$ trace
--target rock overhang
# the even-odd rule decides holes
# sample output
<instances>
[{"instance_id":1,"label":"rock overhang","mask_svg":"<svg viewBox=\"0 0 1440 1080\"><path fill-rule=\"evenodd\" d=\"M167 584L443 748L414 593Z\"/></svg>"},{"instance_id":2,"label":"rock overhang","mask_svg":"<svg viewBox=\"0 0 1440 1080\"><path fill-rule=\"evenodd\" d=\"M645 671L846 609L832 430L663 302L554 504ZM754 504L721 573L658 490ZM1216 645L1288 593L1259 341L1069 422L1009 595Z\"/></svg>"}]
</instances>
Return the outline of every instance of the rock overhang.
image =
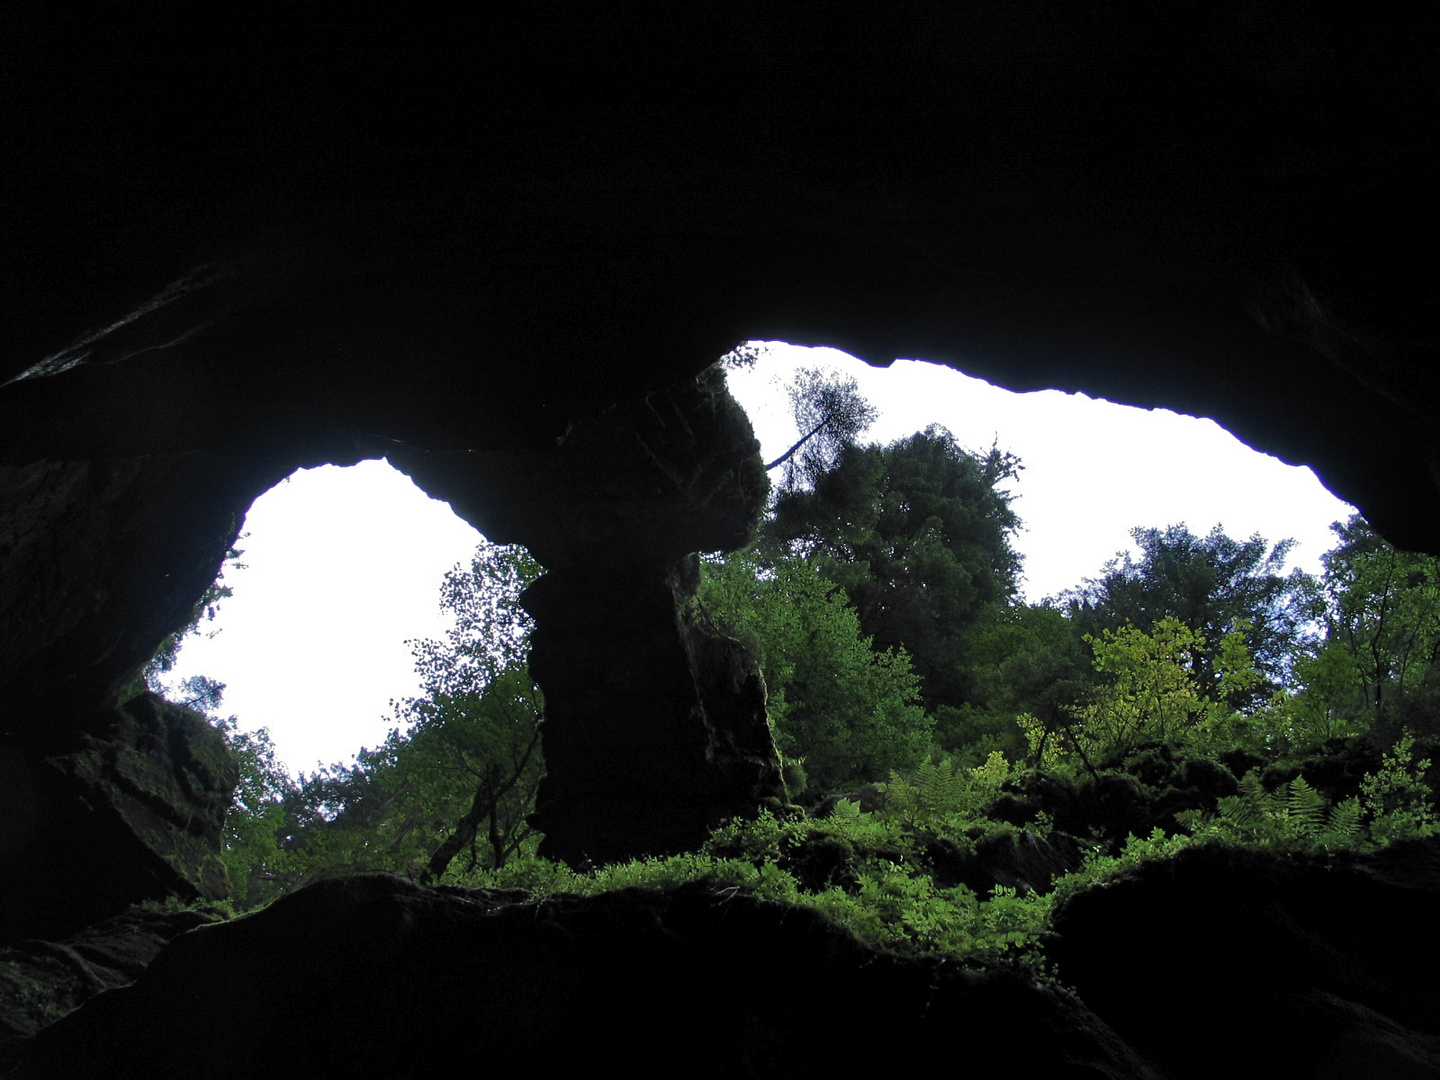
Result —
<instances>
[{"instance_id":1,"label":"rock overhang","mask_svg":"<svg viewBox=\"0 0 1440 1080\"><path fill-rule=\"evenodd\" d=\"M49 366L0 388L0 465L7 467L4 672L18 714L6 730L77 731L107 714L115 687L189 611L253 498L295 467L392 454L432 493L572 566L624 552L625 579L664 606L681 601L680 549L740 544L756 507L746 440L722 422L671 459L634 435L721 353L750 337L840 346L875 363L906 356L937 360L1016 389L1054 387L1213 417L1255 447L1307 465L1402 547L1440 551L1431 196L1436 102L1423 25L1325 26L1245 6L1169 21L1097 19L1090 10L1050 4L1034 20L923 5L826 13L735 7L655 22L638 12L562 7L488 23L484 34L403 33L389 42L360 26L287 36L256 69L243 29L205 66L165 27L120 50L97 26L88 42L109 65L65 78L42 62L59 43L48 24L20 21L16 42L37 44L12 71L28 126L11 146L20 179L6 272L4 379ZM701 664L729 665L668 615L634 639L675 659L670 697L690 685L684 716L726 712ZM739 796L708 789L695 822L772 789L763 746L748 734L727 769L750 777ZM631 454L610 496L583 476ZM677 500L654 485L684 488L686 462L707 491ZM753 719L754 702L732 685L731 711ZM26 752L53 756L52 738L25 735ZM593 487L589 516L565 510ZM573 639L586 616L558 616ZM712 436L726 462L696 452Z\"/></svg>"}]
</instances>

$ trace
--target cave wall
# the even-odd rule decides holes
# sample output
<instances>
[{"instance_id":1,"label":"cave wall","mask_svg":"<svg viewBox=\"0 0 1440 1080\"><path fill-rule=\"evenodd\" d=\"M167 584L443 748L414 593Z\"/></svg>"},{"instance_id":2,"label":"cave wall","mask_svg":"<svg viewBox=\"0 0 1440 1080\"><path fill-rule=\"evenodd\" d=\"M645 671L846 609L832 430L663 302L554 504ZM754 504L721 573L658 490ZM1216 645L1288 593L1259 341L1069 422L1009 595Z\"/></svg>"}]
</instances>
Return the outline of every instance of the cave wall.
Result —
<instances>
[{"instance_id":1,"label":"cave wall","mask_svg":"<svg viewBox=\"0 0 1440 1080\"><path fill-rule=\"evenodd\" d=\"M1436 381L1434 16L1403 4L1353 27L1296 6L1252 3L1134 16L1107 5L736 5L545 5L477 21L271 26L249 19L197 32L159 21L67 23L35 7L7 8L2 79L12 130L0 146L8 178L0 359L0 756L26 776L108 730L115 689L189 612L253 497L295 467L387 455L488 533L522 538L555 573L533 593L539 666L553 713L543 817L552 849L577 858L620 851L620 833L643 828L661 849L776 790L772 762L755 727L757 689L743 662L686 622L686 554L740 544L755 513L753 446L694 392L693 377L738 341L758 337L839 346L879 364L903 355L942 361L1015 389L1055 387L1213 417L1257 448L1309 466L1398 545L1440 553ZM563 764L628 757L661 726L674 734L671 759L627 771L615 828L597 825L602 773ZM620 594L644 597L624 617L645 620L594 644ZM658 687L648 698L618 684L595 701L605 672L627 670Z\"/></svg>"},{"instance_id":2,"label":"cave wall","mask_svg":"<svg viewBox=\"0 0 1440 1080\"><path fill-rule=\"evenodd\" d=\"M388 460L498 543L523 543L547 571L521 597L535 621L529 667L545 693L544 749L547 769L532 822L545 834L541 852L577 865L601 864L642 851L658 853L693 848L717 823L785 798L777 756L766 717L764 686L756 663L736 642L717 634L691 610L700 570L694 552L735 550L751 540L769 488L749 421L726 389L723 373L715 369L574 424L554 445L519 451L424 453L394 448Z\"/></svg>"}]
</instances>

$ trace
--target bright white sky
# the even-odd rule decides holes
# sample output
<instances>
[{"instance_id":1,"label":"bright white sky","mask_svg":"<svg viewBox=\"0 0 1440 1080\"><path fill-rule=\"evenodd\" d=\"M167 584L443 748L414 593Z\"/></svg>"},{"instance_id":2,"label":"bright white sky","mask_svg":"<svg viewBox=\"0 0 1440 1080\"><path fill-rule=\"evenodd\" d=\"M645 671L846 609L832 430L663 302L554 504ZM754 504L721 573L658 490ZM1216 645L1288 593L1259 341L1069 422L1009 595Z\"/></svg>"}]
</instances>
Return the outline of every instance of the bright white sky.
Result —
<instances>
[{"instance_id":1,"label":"bright white sky","mask_svg":"<svg viewBox=\"0 0 1440 1080\"><path fill-rule=\"evenodd\" d=\"M936 422L950 429L964 446L982 452L993 443L1019 456L1025 469L1012 487L1024 529L1013 541L1025 557L1023 592L1033 602L1075 585L1122 549L1132 548L1128 529L1184 523L1201 536L1219 522L1232 537L1296 538L1290 565L1318 572L1320 555L1333 545L1329 525L1354 511L1328 493L1311 472L1254 452L1209 420L1121 406L1053 390L1017 395L936 365L904 360L878 370L834 350L778 346L751 371L731 373L731 389L750 414L767 461L780 455L797 438L783 387L797 365L822 366L853 374L881 417L864 439L889 443ZM245 728L268 727L283 760L296 772L351 758L360 746L376 746L394 725L389 702L417 691L407 639L444 634L437 593L445 571L468 559L480 537L444 504L430 499L382 461L302 471L256 501L245 523L243 569L226 574L235 595L222 603L213 638L190 638L174 677L203 674L227 684L221 715L235 714Z\"/></svg>"}]
</instances>

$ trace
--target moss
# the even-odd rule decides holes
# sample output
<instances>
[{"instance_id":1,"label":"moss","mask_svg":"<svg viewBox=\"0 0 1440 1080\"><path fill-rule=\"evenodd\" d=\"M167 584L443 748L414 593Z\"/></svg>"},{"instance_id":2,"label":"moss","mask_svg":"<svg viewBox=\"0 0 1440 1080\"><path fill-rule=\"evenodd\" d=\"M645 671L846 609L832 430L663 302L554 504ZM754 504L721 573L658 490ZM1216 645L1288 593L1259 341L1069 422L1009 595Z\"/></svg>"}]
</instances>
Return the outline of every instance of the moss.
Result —
<instances>
[{"instance_id":1,"label":"moss","mask_svg":"<svg viewBox=\"0 0 1440 1080\"><path fill-rule=\"evenodd\" d=\"M0 1035L29 1036L73 1011L83 1000L64 979L65 973L59 964L47 965L41 969L55 976L47 979L37 976L35 963L12 962L0 962L0 1002L6 1003L0 1010Z\"/></svg>"}]
</instances>

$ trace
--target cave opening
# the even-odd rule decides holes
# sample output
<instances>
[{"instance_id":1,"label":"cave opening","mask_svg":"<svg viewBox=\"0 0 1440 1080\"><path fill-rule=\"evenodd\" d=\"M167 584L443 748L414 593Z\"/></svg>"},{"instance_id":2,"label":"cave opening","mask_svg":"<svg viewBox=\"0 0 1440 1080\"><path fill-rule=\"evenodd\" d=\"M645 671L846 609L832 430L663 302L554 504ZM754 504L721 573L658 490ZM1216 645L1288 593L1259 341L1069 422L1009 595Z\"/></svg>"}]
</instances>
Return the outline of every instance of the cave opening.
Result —
<instances>
[{"instance_id":1,"label":"cave opening","mask_svg":"<svg viewBox=\"0 0 1440 1080\"><path fill-rule=\"evenodd\" d=\"M431 498L382 458L350 465L299 469L253 502L236 545L239 556L224 566L222 582L233 593L219 602L214 620L205 620L182 643L175 667L161 678L174 699L183 681L200 675L224 684L224 696L215 714L236 719L240 730L268 729L280 759L295 773L348 760L360 747L379 745L395 722L389 702L415 694L418 683L409 640L441 637L449 624L437 604L441 579L456 564L467 565L483 536L442 502Z\"/></svg>"},{"instance_id":2,"label":"cave opening","mask_svg":"<svg viewBox=\"0 0 1440 1080\"><path fill-rule=\"evenodd\" d=\"M750 417L765 460L774 460L797 436L785 389L801 368L820 368L853 379L879 415L861 441L889 442L938 423L974 452L994 445L1017 456L1023 468L1011 485L1023 527L1012 540L1024 557L1021 595L1032 604L1076 586L1122 549L1133 549L1129 529L1185 523L1201 534L1217 523L1235 537L1296 538L1293 565L1318 573L1320 555L1332 545L1329 525L1354 511L1327 491L1311 471L1254 451L1214 422L1163 410L1145 410L1057 390L1018 394L941 365L906 359L880 369L835 349L755 342L756 364L728 371L730 389ZM469 560L483 535L383 459L297 470L253 503L237 546L242 553L224 575L235 594L221 602L217 616L186 639L167 687L199 674L226 684L218 716L235 716L241 730L268 729L281 759L294 773L349 760L360 747L379 745L395 722L391 701L412 694L418 684L409 639L441 637L449 623L438 608L438 591L444 572Z\"/></svg>"},{"instance_id":3,"label":"cave opening","mask_svg":"<svg viewBox=\"0 0 1440 1080\"><path fill-rule=\"evenodd\" d=\"M772 461L798 437L785 392L801 368L818 368L855 380L860 393L876 407L879 416L859 441L889 443L935 424L948 429L966 450L983 453L993 445L1019 458L1022 469L1009 485L1022 526L1012 543L1024 557L1020 594L1033 604L1077 586L1121 550L1135 550L1130 530L1184 524L1201 536L1217 525L1239 540L1257 533L1272 542L1295 538L1290 565L1319 574L1321 555L1335 545L1330 523L1347 519L1356 510L1329 492L1310 468L1289 464L1252 448L1215 421L1164 409L1145 409L1057 389L1018 393L966 374L960 368L903 358L886 368L872 366L837 349L754 342L755 364L729 370L729 388L749 414L766 461Z\"/></svg>"}]
</instances>

